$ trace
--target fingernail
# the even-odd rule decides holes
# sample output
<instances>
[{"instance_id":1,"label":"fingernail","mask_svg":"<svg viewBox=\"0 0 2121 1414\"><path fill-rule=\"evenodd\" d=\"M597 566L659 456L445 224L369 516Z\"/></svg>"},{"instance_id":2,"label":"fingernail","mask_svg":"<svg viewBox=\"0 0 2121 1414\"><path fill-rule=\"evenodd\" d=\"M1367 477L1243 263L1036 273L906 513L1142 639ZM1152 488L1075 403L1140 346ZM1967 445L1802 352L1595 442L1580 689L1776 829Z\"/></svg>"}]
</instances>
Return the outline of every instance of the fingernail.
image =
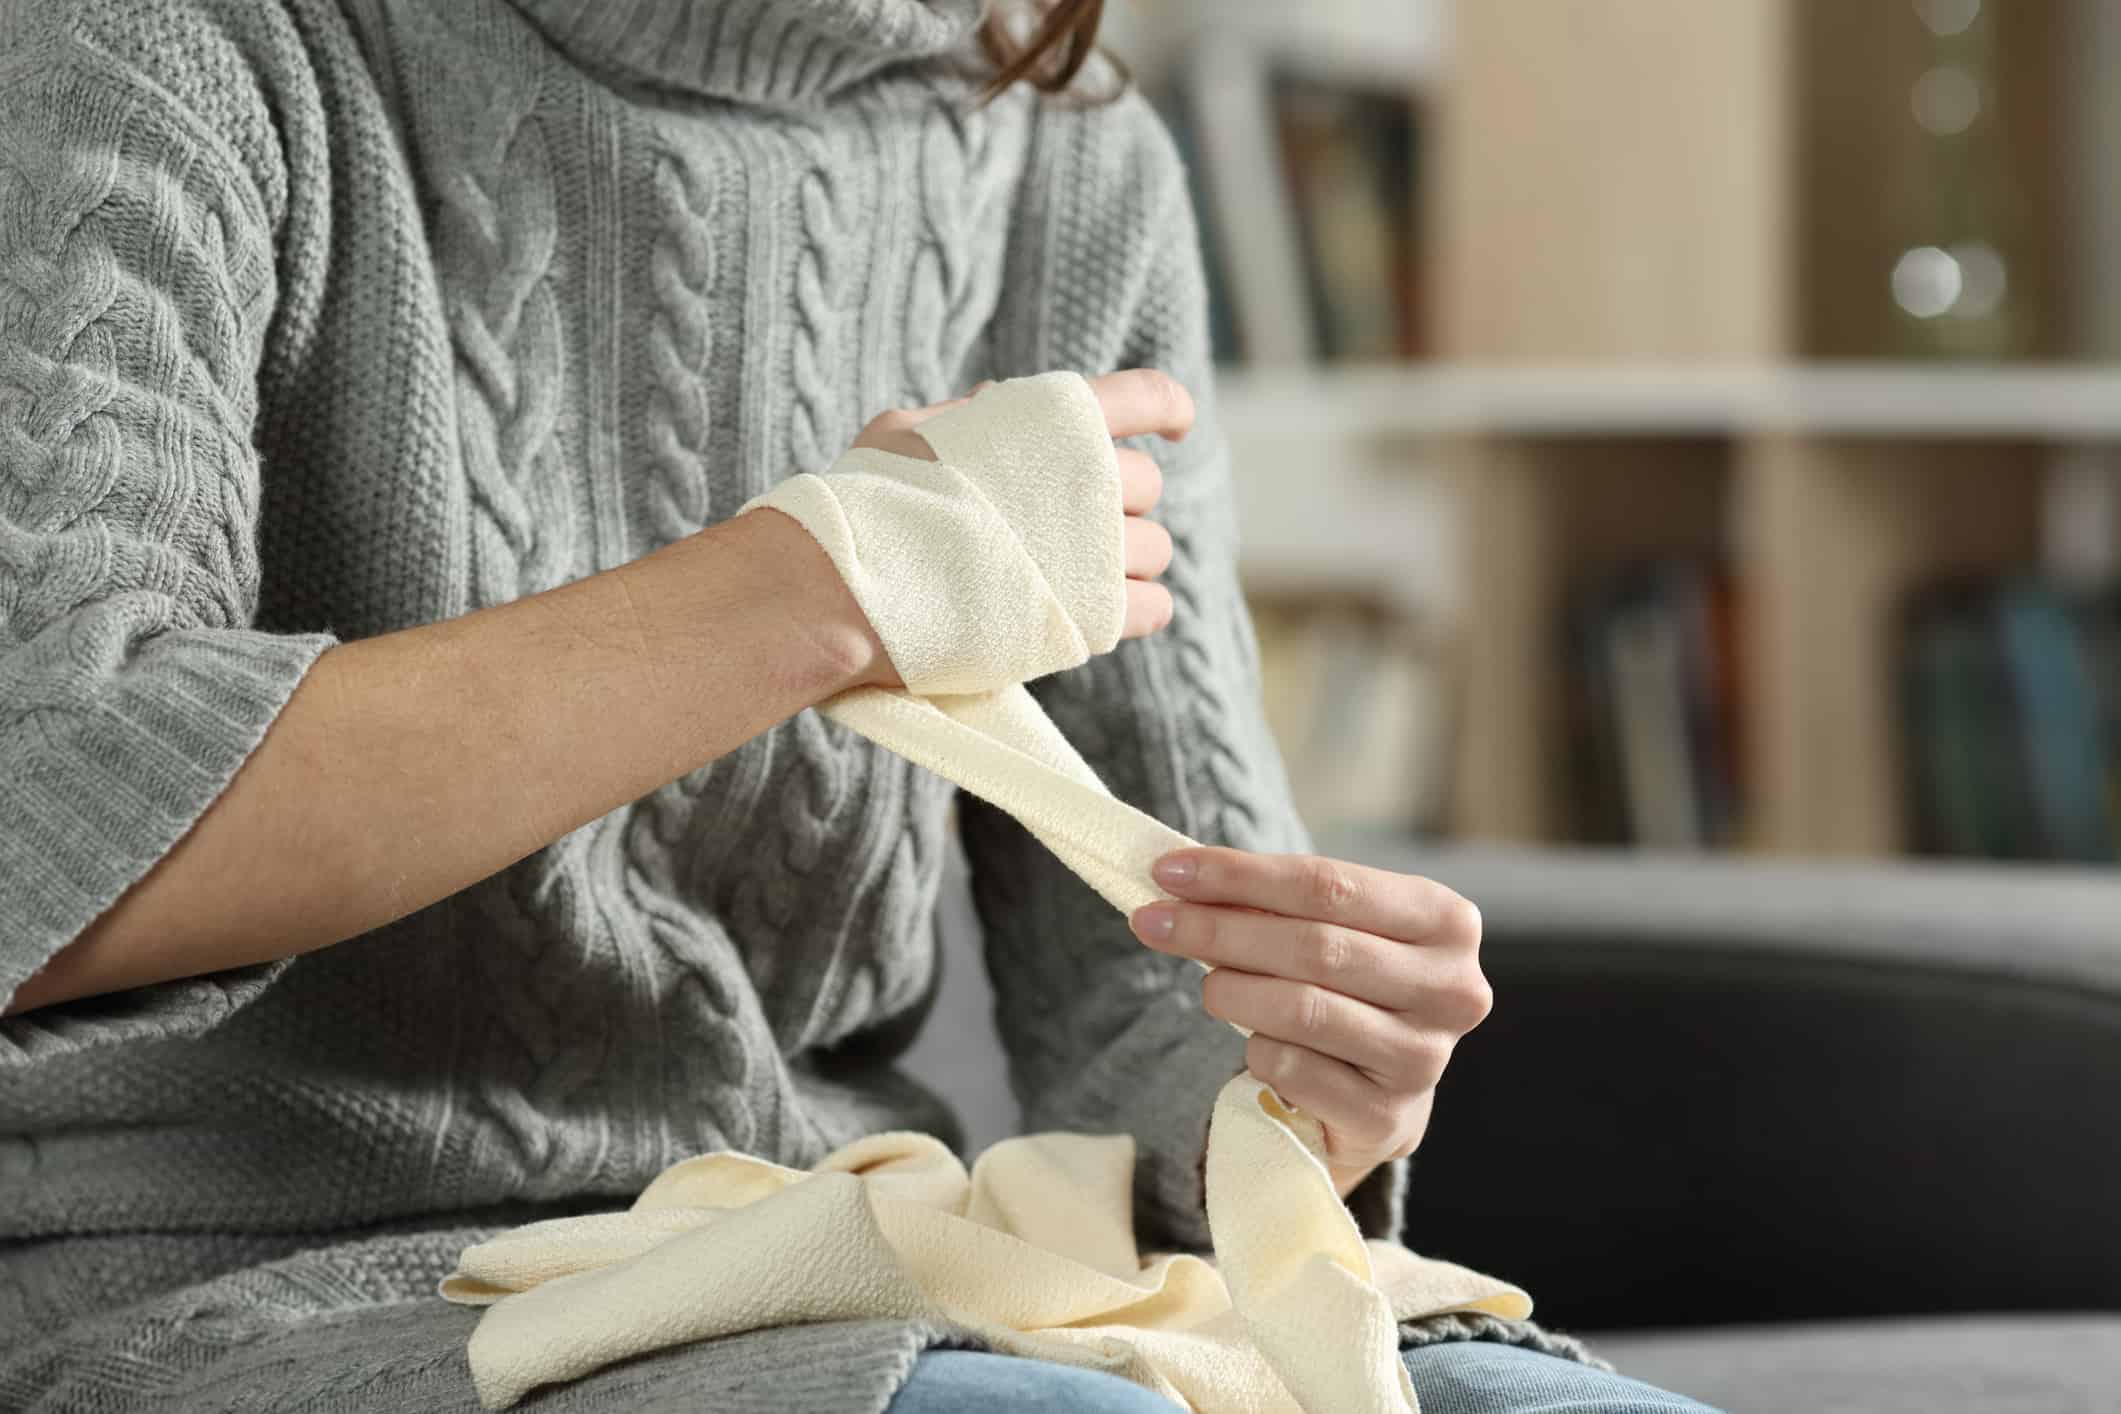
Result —
<instances>
[{"instance_id":1,"label":"fingernail","mask_svg":"<svg viewBox=\"0 0 2121 1414\"><path fill-rule=\"evenodd\" d=\"M1175 888L1183 887L1193 882L1198 872L1198 862L1190 855L1176 854L1163 857L1153 865L1152 874L1156 881L1168 887Z\"/></svg>"},{"instance_id":2,"label":"fingernail","mask_svg":"<svg viewBox=\"0 0 2121 1414\"><path fill-rule=\"evenodd\" d=\"M1173 905L1161 903L1151 903L1136 911L1133 922L1138 935L1148 940L1167 941L1175 930L1176 910Z\"/></svg>"}]
</instances>

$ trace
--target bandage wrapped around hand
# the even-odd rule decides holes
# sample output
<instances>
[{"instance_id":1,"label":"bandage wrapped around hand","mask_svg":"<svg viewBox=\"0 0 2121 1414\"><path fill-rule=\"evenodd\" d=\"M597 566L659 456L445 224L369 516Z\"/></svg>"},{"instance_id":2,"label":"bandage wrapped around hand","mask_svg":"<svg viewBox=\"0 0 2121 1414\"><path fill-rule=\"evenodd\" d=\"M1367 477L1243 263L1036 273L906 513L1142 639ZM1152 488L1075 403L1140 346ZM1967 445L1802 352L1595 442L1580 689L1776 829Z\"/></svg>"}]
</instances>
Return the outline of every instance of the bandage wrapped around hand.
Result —
<instances>
[{"instance_id":1,"label":"bandage wrapped around hand","mask_svg":"<svg viewBox=\"0 0 2121 1414\"><path fill-rule=\"evenodd\" d=\"M797 474L742 507L770 507L796 518L824 548L875 630L907 690L923 696L982 693L1079 665L1118 644L1125 613L1124 517L1116 452L1094 391L1079 373L1056 372L991 384L964 404L923 421L917 430L938 457L932 462L867 447L852 448L822 474Z\"/></svg>"}]
</instances>

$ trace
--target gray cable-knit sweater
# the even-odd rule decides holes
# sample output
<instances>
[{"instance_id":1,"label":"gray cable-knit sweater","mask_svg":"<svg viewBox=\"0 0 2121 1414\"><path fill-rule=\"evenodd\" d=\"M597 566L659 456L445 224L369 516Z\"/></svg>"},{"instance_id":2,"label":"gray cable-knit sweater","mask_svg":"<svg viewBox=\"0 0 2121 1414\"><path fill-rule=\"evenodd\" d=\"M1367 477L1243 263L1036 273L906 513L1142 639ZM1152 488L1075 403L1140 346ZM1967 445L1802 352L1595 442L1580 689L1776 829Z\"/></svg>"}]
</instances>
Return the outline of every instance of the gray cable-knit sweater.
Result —
<instances>
[{"instance_id":1,"label":"gray cable-knit sweater","mask_svg":"<svg viewBox=\"0 0 2121 1414\"><path fill-rule=\"evenodd\" d=\"M975 112L964 64L978 0L0 0L0 997L11 993L171 847L241 766L312 661L333 643L453 616L620 564L715 521L779 478L824 467L874 412L1034 370L1163 366L1201 396L1206 425L1163 458L1176 624L1036 687L1050 713L1118 793L1200 839L1273 850L1306 845L1262 720L1213 415L1194 229L1171 146L1139 100L1092 107L1016 93ZM952 804L945 784L809 712L401 923L303 958L49 1008L0 1022L0 1408L475 1408L460 1350L475 1317L433 1294L463 1244L530 1218L626 1205L664 1166L724 1146L798 1166L879 1127L958 1133L948 1108L894 1066L934 996L932 914ZM1134 943L1121 920L1008 820L967 800L960 815L1025 1125L1135 1136L1141 1245L1207 1245L1196 1164L1214 1092L1242 1066L1242 1039L1199 1009L1197 971ZM879 1410L935 1329L871 1322L760 1333L667 1353L552 1393L553 1408ZM1379 1171L1351 1202L1366 1233L1395 1236L1405 1163Z\"/></svg>"}]
</instances>

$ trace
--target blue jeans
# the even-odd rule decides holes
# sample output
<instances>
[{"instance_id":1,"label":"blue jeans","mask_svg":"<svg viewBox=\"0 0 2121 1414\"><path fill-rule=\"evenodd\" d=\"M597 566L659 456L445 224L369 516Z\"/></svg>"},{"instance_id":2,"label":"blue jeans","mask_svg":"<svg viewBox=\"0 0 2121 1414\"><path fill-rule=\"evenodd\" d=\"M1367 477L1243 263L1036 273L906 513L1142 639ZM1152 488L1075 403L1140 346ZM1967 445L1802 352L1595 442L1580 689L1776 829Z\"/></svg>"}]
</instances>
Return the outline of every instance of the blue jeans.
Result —
<instances>
[{"instance_id":1,"label":"blue jeans","mask_svg":"<svg viewBox=\"0 0 2121 1414\"><path fill-rule=\"evenodd\" d=\"M1482 1341L1453 1341L1412 1349L1402 1353L1425 1414L1716 1414L1710 1407L1627 1378L1526 1348ZM1117 1376L991 1352L931 1349L918 1356L911 1378L889 1404L887 1414L988 1414L999 1409L1019 1414L1170 1414L1176 1405Z\"/></svg>"}]
</instances>

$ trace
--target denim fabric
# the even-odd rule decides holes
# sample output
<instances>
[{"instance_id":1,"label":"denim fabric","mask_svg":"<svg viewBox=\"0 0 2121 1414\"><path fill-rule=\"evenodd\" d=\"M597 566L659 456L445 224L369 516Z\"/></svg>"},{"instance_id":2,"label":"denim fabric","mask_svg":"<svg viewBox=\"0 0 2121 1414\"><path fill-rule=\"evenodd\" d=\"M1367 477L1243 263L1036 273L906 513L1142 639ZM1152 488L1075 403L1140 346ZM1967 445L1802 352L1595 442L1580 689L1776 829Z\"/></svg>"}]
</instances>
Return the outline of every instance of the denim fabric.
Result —
<instances>
[{"instance_id":1,"label":"denim fabric","mask_svg":"<svg viewBox=\"0 0 2121 1414\"><path fill-rule=\"evenodd\" d=\"M1426 1414L1716 1414L1709 1406L1621 1376L1524 1347L1483 1341L1450 1341L1408 1350L1402 1354ZM1015 1414L1170 1414L1172 1403L1121 1378L1040 1361L980 1351L930 1349L919 1355L910 1379L889 1405L887 1414L984 1414L1004 1408Z\"/></svg>"},{"instance_id":2,"label":"denim fabric","mask_svg":"<svg viewBox=\"0 0 2121 1414\"><path fill-rule=\"evenodd\" d=\"M1688 1414L1716 1414L1709 1406L1623 1376L1525 1347L1486 1341L1454 1341L1429 1345L1402 1353L1425 1414L1664 1414L1668 1411L1684 1411Z\"/></svg>"}]
</instances>

